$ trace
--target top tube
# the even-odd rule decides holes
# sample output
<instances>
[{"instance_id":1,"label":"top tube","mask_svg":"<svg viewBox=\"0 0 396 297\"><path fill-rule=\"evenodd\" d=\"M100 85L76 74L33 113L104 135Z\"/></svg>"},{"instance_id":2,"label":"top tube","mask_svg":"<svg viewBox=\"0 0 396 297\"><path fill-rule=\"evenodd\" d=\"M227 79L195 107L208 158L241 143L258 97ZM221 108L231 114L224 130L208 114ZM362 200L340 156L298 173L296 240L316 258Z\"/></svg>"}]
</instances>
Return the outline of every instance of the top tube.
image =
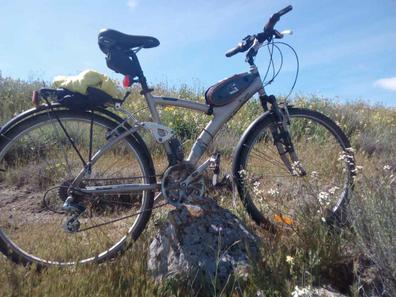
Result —
<instances>
[{"instance_id":1,"label":"top tube","mask_svg":"<svg viewBox=\"0 0 396 297\"><path fill-rule=\"evenodd\" d=\"M211 109L209 105L196 102L188 100L169 97L166 97L154 96L149 93L145 95L147 95L148 99L153 101L155 105L166 106L173 106L178 107L185 108L202 112L208 114L210 114L210 109Z\"/></svg>"}]
</instances>

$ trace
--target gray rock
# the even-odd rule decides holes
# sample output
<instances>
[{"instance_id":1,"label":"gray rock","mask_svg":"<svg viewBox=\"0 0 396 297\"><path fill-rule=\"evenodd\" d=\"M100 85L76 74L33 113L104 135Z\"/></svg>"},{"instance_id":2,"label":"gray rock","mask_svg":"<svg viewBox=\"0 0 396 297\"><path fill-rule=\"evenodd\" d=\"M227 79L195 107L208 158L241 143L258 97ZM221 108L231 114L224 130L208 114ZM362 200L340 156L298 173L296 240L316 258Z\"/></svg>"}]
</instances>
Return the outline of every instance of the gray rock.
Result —
<instances>
[{"instance_id":1,"label":"gray rock","mask_svg":"<svg viewBox=\"0 0 396 297\"><path fill-rule=\"evenodd\" d=\"M189 283L196 290L211 290L212 292L221 290L228 284L232 284L235 276L242 278L246 278L251 268L250 263L257 260L259 256L258 239L245 228L239 219L228 210L221 208L214 199L204 198L169 212L167 221L160 229L151 244L149 250L148 268L157 281L173 279L182 280Z\"/></svg>"},{"instance_id":2,"label":"gray rock","mask_svg":"<svg viewBox=\"0 0 396 297\"><path fill-rule=\"evenodd\" d=\"M330 288L319 287L317 288L308 287L304 288L297 288L297 286L292 294L292 297L347 297L347 296L337 292L334 290Z\"/></svg>"}]
</instances>

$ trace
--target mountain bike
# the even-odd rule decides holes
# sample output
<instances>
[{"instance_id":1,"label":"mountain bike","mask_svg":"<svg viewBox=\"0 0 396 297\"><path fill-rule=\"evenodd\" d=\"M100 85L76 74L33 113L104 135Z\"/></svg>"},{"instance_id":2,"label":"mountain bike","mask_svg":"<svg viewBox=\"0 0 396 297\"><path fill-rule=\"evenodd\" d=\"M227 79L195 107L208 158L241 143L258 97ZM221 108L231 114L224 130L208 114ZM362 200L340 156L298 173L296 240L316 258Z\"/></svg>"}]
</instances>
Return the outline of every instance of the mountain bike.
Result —
<instances>
[{"instance_id":1,"label":"mountain bike","mask_svg":"<svg viewBox=\"0 0 396 297\"><path fill-rule=\"evenodd\" d=\"M88 87L88 95L83 95L64 89L43 89L34 92L32 100L36 107L20 114L4 125L0 131L0 251L14 262L25 264L34 263L39 266L57 265L62 266L94 262L98 263L111 259L125 251L139 236L145 228L153 209L168 204L179 207L193 199L200 199L208 190L203 176L210 171L213 176L212 187L226 183L220 176L220 152L201 162L208 146L219 131L250 98L264 111L245 131L235 148L232 163L231 181L250 217L259 225L274 233L280 225L292 225L302 210L329 223L342 218L351 193L355 168L353 154L348 139L334 121L317 111L291 106L286 101L280 104L274 95L267 95L264 89L265 85L254 62L260 48L265 47L272 51L280 48L276 40L283 38L288 32L278 32L274 27L281 17L293 8L289 6L271 16L261 33L245 37L237 46L226 53L227 58L246 51L246 61L249 65L249 71L231 76L209 88L205 94L206 103L153 95L153 89L149 88L137 56L139 50L159 46L159 41L155 37L127 35L111 29L102 30L98 37L99 46L105 55L108 67L125 76L124 83L128 90L122 99L113 98L97 89ZM172 129L162 124L158 106L184 108L207 114L211 119L196 140L186 158L180 142ZM134 113L123 108L123 104L130 94L131 86L139 82L151 116L152 121L140 121ZM157 175L151 154L141 134L141 130L148 130L157 143L163 145L169 165L163 173Z\"/></svg>"}]
</instances>

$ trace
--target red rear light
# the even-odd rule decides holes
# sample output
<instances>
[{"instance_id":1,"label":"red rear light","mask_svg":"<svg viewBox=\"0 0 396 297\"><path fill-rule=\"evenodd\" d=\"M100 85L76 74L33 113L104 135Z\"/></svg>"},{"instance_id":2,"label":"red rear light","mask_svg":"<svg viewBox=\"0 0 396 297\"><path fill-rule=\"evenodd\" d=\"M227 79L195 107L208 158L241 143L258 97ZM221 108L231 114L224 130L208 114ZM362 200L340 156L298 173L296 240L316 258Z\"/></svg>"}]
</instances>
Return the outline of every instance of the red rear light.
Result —
<instances>
[{"instance_id":1,"label":"red rear light","mask_svg":"<svg viewBox=\"0 0 396 297\"><path fill-rule=\"evenodd\" d=\"M32 104L37 107L38 107L40 103L39 92L37 91L33 91L32 98Z\"/></svg>"},{"instance_id":2,"label":"red rear light","mask_svg":"<svg viewBox=\"0 0 396 297\"><path fill-rule=\"evenodd\" d=\"M133 81L132 80L130 76L128 75L126 75L123 80L123 85L126 89L127 88L131 86Z\"/></svg>"}]
</instances>

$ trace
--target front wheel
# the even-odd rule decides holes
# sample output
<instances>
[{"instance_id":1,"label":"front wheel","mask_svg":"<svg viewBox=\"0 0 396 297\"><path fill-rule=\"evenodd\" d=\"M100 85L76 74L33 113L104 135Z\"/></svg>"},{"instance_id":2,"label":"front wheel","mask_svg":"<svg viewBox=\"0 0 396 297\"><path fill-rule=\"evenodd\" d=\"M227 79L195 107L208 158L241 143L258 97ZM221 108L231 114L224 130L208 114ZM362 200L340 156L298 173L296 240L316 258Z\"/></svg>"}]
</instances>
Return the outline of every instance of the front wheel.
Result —
<instances>
[{"instance_id":1,"label":"front wheel","mask_svg":"<svg viewBox=\"0 0 396 297\"><path fill-rule=\"evenodd\" d=\"M83 168L82 158L87 162L90 151L95 152L107 142L108 133L117 127L118 123L100 115L87 112L75 113L64 109L36 115L20 123L6 132L0 145L0 251L15 262L25 264L34 263L39 266L56 265L70 265L78 263L101 262L109 259L119 254L140 235L150 217L154 192L146 190L140 192L116 194L83 194L77 192L73 198L75 203L81 209L79 217L73 218L71 213L62 208L64 201L69 197L68 190L71 183ZM114 184L134 183L151 184L156 183L155 174L150 155L140 139L130 135L110 147L92 166L91 172L83 178L80 187L103 186ZM74 142L74 148L56 118L55 113ZM92 149L90 149L90 132L93 136Z\"/></svg>"},{"instance_id":2,"label":"front wheel","mask_svg":"<svg viewBox=\"0 0 396 297\"><path fill-rule=\"evenodd\" d=\"M273 138L273 128L276 123L273 115L269 113L265 114L256 120L248 129L242 137L235 155L233 166L233 173L240 197L249 214L256 223L272 231L280 227L294 227L300 220L315 219L330 222L341 219L344 215L344 208L348 201L353 182L354 164L354 159L348 139L342 131L332 120L320 113L312 110L296 108L289 108L290 120L290 136L300 163L295 165L302 166L305 170L304 174L296 174L286 166L280 155Z\"/></svg>"}]
</instances>

